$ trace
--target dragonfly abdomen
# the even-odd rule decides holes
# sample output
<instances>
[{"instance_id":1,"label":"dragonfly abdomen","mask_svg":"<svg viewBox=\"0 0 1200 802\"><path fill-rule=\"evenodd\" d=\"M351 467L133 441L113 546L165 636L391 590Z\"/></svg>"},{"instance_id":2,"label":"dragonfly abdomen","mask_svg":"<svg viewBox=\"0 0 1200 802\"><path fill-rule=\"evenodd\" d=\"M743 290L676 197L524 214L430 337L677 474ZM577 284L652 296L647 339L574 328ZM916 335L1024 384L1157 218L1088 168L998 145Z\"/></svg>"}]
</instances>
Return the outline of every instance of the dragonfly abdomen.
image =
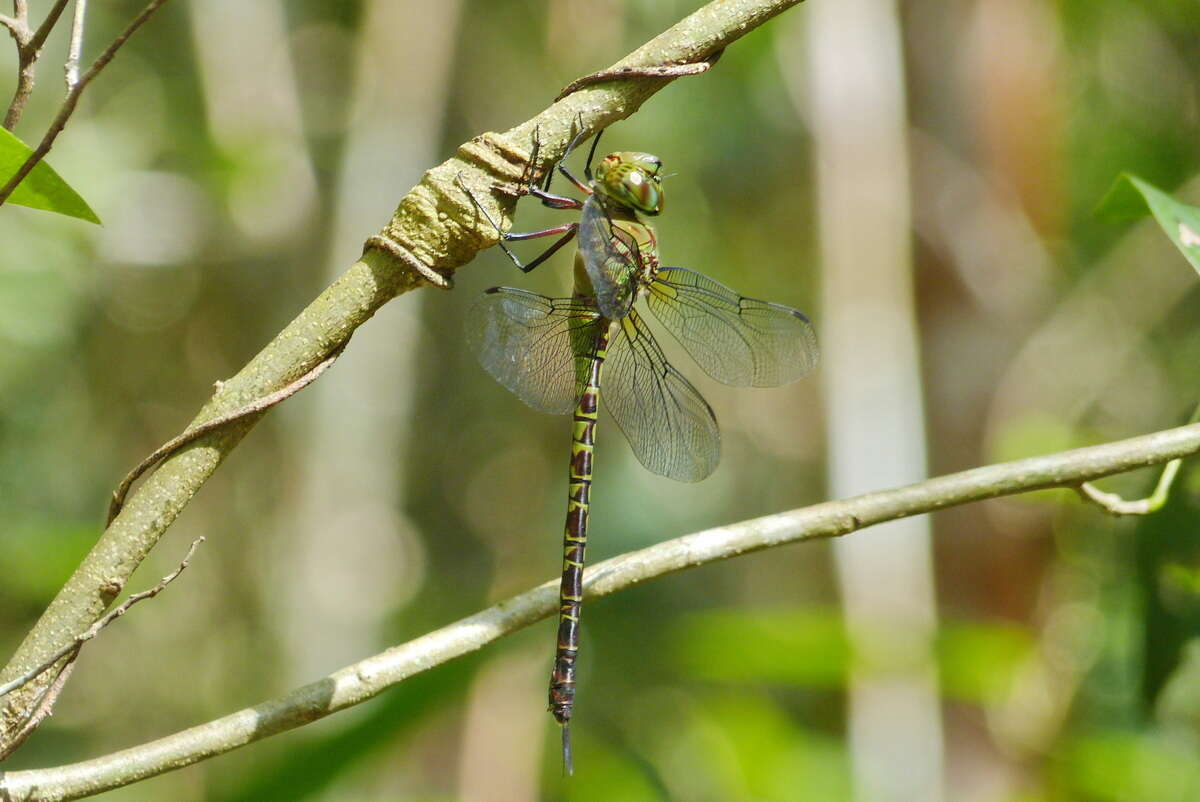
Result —
<instances>
[{"instance_id":1,"label":"dragonfly abdomen","mask_svg":"<svg viewBox=\"0 0 1200 802\"><path fill-rule=\"evenodd\" d=\"M572 454L570 463L568 508L564 533L563 567L560 588L560 610L556 656L549 689L550 710L557 721L566 727L572 715L575 692L576 659L578 654L583 573L587 536L595 429L598 416L600 373L607 354L608 332L606 328L598 331L595 346L590 356L588 374L573 416Z\"/></svg>"}]
</instances>

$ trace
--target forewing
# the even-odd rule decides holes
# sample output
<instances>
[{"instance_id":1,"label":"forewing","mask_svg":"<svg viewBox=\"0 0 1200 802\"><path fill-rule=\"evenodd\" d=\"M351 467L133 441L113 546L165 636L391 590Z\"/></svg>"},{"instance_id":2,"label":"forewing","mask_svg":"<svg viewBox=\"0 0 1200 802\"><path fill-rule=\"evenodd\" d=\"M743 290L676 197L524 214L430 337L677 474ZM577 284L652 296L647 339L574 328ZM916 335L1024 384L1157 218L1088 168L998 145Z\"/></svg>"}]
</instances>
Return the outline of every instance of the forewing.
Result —
<instances>
[{"instance_id":1,"label":"forewing","mask_svg":"<svg viewBox=\"0 0 1200 802\"><path fill-rule=\"evenodd\" d=\"M715 469L720 457L720 435L713 411L697 390L668 363L661 349L636 311L632 310L618 322L602 375L601 406L606 406L629 442L639 461L650 471L679 481L694 482L706 478Z\"/></svg>"},{"instance_id":2,"label":"forewing","mask_svg":"<svg viewBox=\"0 0 1200 802\"><path fill-rule=\"evenodd\" d=\"M483 298L472 308L467 326L467 340L482 366L499 382L532 408L546 413L564 414L573 410L582 388L576 357L588 357L601 318L595 308L581 300L564 298L554 299L514 288L496 287L485 292Z\"/></svg>"},{"instance_id":3,"label":"forewing","mask_svg":"<svg viewBox=\"0 0 1200 802\"><path fill-rule=\"evenodd\" d=\"M729 385L763 387L779 386L797 380L811 371L818 362L818 349L815 334L809 320L797 310L781 305L744 297L720 283L701 274L682 268L662 268L648 289L648 304L658 318L703 369L716 380Z\"/></svg>"},{"instance_id":4,"label":"forewing","mask_svg":"<svg viewBox=\"0 0 1200 802\"><path fill-rule=\"evenodd\" d=\"M592 284L600 312L605 316L614 320L624 317L632 306L635 288L634 278L638 271L640 256L636 242L630 234L613 226L601 204L594 195L585 202L581 215L579 230L579 247L588 276Z\"/></svg>"}]
</instances>

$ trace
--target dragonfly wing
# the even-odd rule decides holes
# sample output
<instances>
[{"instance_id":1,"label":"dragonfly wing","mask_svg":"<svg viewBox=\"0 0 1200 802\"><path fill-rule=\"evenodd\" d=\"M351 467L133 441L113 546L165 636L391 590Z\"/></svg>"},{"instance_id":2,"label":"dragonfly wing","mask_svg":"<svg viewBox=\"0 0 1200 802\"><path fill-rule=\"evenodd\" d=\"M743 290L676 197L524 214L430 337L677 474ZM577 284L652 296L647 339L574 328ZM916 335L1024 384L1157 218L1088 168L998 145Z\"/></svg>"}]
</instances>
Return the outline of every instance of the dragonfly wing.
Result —
<instances>
[{"instance_id":1,"label":"dragonfly wing","mask_svg":"<svg viewBox=\"0 0 1200 802\"><path fill-rule=\"evenodd\" d=\"M601 405L607 407L641 463L650 471L679 481L694 482L706 478L715 469L720 457L720 436L714 412L697 390L671 366L641 317L632 308L625 317L617 321L617 327L604 369L601 390Z\"/></svg>"},{"instance_id":2,"label":"dragonfly wing","mask_svg":"<svg viewBox=\"0 0 1200 802\"><path fill-rule=\"evenodd\" d=\"M722 284L699 273L682 268L662 268L648 289L648 306L703 369L715 379L729 385L763 387L779 386L797 380L812 370L817 365L818 349L815 334L809 320L797 310L781 305L744 297Z\"/></svg>"},{"instance_id":3,"label":"dragonfly wing","mask_svg":"<svg viewBox=\"0 0 1200 802\"><path fill-rule=\"evenodd\" d=\"M626 315L634 301L635 279L640 263L640 255L636 240L627 232L613 225L599 200L593 195L584 203L579 226L579 249L601 313L613 321Z\"/></svg>"},{"instance_id":4,"label":"dragonfly wing","mask_svg":"<svg viewBox=\"0 0 1200 802\"><path fill-rule=\"evenodd\" d=\"M488 290L471 311L467 327L467 341L483 367L500 383L537 411L565 415L573 409L582 390L580 360L589 359L601 319L594 306L575 298L551 298L514 288L496 287Z\"/></svg>"}]
</instances>

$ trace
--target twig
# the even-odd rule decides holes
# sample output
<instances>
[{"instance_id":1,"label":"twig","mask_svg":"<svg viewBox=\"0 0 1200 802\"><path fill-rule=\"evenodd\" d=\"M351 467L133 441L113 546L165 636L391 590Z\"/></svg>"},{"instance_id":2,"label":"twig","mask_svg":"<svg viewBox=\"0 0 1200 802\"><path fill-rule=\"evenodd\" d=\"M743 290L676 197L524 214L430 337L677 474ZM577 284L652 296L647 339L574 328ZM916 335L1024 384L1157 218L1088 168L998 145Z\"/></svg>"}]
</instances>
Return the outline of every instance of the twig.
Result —
<instances>
[{"instance_id":1,"label":"twig","mask_svg":"<svg viewBox=\"0 0 1200 802\"><path fill-rule=\"evenodd\" d=\"M1176 459L1166 464L1152 494L1146 498L1134 500L1125 500L1118 494L1104 491L1089 482L1082 483L1075 489L1084 500L1097 505L1114 516L1135 515L1146 515L1157 511L1163 507L1169 497L1170 490L1181 466L1182 460ZM1200 403L1193 411L1188 421L1189 424L1200 422Z\"/></svg>"},{"instance_id":2,"label":"twig","mask_svg":"<svg viewBox=\"0 0 1200 802\"><path fill-rule=\"evenodd\" d=\"M22 41L22 36L24 32L24 27L16 18L0 14L0 27L6 28L14 39L19 45Z\"/></svg>"},{"instance_id":3,"label":"twig","mask_svg":"<svg viewBox=\"0 0 1200 802\"><path fill-rule=\"evenodd\" d=\"M5 115L4 127L11 131L19 121L35 83L36 63L46 39L60 17L63 10L69 0L57 0L36 32L31 31L28 22L28 13L24 3L14 3L14 17L0 17L0 24L7 28L17 44L18 62L17 80L13 98Z\"/></svg>"},{"instance_id":4,"label":"twig","mask_svg":"<svg viewBox=\"0 0 1200 802\"><path fill-rule=\"evenodd\" d=\"M1160 510L1169 497L1169 491L1181 465L1182 460L1174 460L1166 464L1152 495L1141 499L1126 500L1118 494L1104 491L1089 483L1083 483L1076 490L1084 500L1095 504L1114 516L1137 515L1145 515Z\"/></svg>"},{"instance_id":5,"label":"twig","mask_svg":"<svg viewBox=\"0 0 1200 802\"><path fill-rule=\"evenodd\" d=\"M1080 482L1200 453L1200 425L1190 425L1112 443L979 468L935 478L896 489L875 492L691 534L599 563L586 572L585 591L589 598L603 597L666 575L756 551L804 541L841 536L880 523L996 497L1055 487L1069 488ZM158 740L91 760L54 768L0 774L0 797L28 800L64 800L99 793L191 764L308 723L363 702L410 677L474 651L557 611L557 578L450 625L346 667L291 693Z\"/></svg>"},{"instance_id":6,"label":"twig","mask_svg":"<svg viewBox=\"0 0 1200 802\"><path fill-rule=\"evenodd\" d=\"M23 744L42 722L52 714L53 706L73 672L75 665L75 654L55 674L52 681L41 692L25 720L21 722L18 731L0 747L0 761L4 760Z\"/></svg>"},{"instance_id":7,"label":"twig","mask_svg":"<svg viewBox=\"0 0 1200 802\"><path fill-rule=\"evenodd\" d=\"M588 86L603 82L633 77L644 78L673 78L700 74L709 70L719 59L723 53L722 48L702 62L673 65L643 66L645 67L629 66L599 71L579 78L564 87L556 98L556 102Z\"/></svg>"},{"instance_id":8,"label":"twig","mask_svg":"<svg viewBox=\"0 0 1200 802\"><path fill-rule=\"evenodd\" d=\"M13 130L19 120L33 88L37 55L37 50L29 46L33 33L29 28L27 9L23 1L14 0L14 16L4 18L6 27L15 41L18 59L16 80L13 97L5 114L3 125L7 130Z\"/></svg>"},{"instance_id":9,"label":"twig","mask_svg":"<svg viewBox=\"0 0 1200 802\"><path fill-rule=\"evenodd\" d=\"M121 511L128 492L133 483L147 471L175 452L203 436L239 420L262 413L294 395L319 378L338 359L348 343L348 339L336 347L327 358L302 376L279 390L255 400L237 409L188 430L165 443L153 452L127 474L113 493L106 519L105 528L109 526Z\"/></svg>"},{"instance_id":10,"label":"twig","mask_svg":"<svg viewBox=\"0 0 1200 802\"><path fill-rule=\"evenodd\" d=\"M124 602L98 620L48 660L10 681L0 685L0 697L27 684L66 658L66 662L58 669L54 682L49 685L18 734L0 752L1 761L21 745L24 741L50 713L74 665L82 646L123 615L137 603L157 596L187 568L197 547L206 540L203 536L194 540L176 569L162 578L157 584L147 590L132 595Z\"/></svg>"},{"instance_id":11,"label":"twig","mask_svg":"<svg viewBox=\"0 0 1200 802\"><path fill-rule=\"evenodd\" d=\"M39 144L17 171L0 190L0 206L6 201L15 189L28 174L48 153L74 111L81 95L87 86L112 59L125 42L168 0L152 0L96 60L68 93L59 111ZM32 75L28 89L32 90ZM10 106L10 116L13 110Z\"/></svg>"},{"instance_id":12,"label":"twig","mask_svg":"<svg viewBox=\"0 0 1200 802\"><path fill-rule=\"evenodd\" d=\"M56 0L55 4L51 9L29 42L30 47L36 51L40 51L46 40L58 21L69 0Z\"/></svg>"},{"instance_id":13,"label":"twig","mask_svg":"<svg viewBox=\"0 0 1200 802\"><path fill-rule=\"evenodd\" d=\"M75 0L75 4L67 58L64 66L66 87L69 92L79 83L79 66L81 57L87 4L87 0Z\"/></svg>"},{"instance_id":14,"label":"twig","mask_svg":"<svg viewBox=\"0 0 1200 802\"><path fill-rule=\"evenodd\" d=\"M192 542L185 556L175 571L165 576L152 588L132 595L124 602L96 622L70 644L62 649L42 664L26 672L22 675L0 686L0 697L24 685L45 671L72 652L77 652L84 643L94 637L104 628L123 615L134 605L144 600L152 598L160 593L186 569L197 547L206 540L203 536Z\"/></svg>"}]
</instances>

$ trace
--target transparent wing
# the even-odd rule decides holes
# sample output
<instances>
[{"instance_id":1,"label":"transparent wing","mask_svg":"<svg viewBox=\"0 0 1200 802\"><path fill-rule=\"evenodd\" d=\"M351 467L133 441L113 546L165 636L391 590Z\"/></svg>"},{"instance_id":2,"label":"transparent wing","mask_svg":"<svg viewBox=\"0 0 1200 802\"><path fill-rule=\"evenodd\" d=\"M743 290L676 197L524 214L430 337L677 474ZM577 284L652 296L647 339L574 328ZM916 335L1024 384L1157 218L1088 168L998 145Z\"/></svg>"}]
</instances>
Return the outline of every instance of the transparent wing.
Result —
<instances>
[{"instance_id":1,"label":"transparent wing","mask_svg":"<svg viewBox=\"0 0 1200 802\"><path fill-rule=\"evenodd\" d=\"M641 463L650 471L680 481L694 482L704 479L715 469L720 457L720 435L713 411L697 390L668 363L661 349L636 311L631 309L625 317L619 320L602 374L600 402L607 407Z\"/></svg>"},{"instance_id":2,"label":"transparent wing","mask_svg":"<svg viewBox=\"0 0 1200 802\"><path fill-rule=\"evenodd\" d=\"M467 340L482 366L500 383L535 410L555 414L565 414L573 409L582 390L580 362L589 359L601 319L595 307L578 298L554 299L514 288L496 287L486 291L483 297L472 309L467 322Z\"/></svg>"},{"instance_id":3,"label":"transparent wing","mask_svg":"<svg viewBox=\"0 0 1200 802\"><path fill-rule=\"evenodd\" d=\"M715 379L729 385L763 387L779 386L797 380L812 370L818 362L818 349L815 335L809 320L797 310L781 305L743 297L724 285L699 273L681 268L662 268L648 289L648 305L659 319L703 369Z\"/></svg>"},{"instance_id":4,"label":"transparent wing","mask_svg":"<svg viewBox=\"0 0 1200 802\"><path fill-rule=\"evenodd\" d=\"M580 252L601 313L612 320L623 318L634 302L635 278L640 261L637 243L629 233L613 226L600 203L594 195L585 202L581 215L578 235Z\"/></svg>"}]
</instances>

